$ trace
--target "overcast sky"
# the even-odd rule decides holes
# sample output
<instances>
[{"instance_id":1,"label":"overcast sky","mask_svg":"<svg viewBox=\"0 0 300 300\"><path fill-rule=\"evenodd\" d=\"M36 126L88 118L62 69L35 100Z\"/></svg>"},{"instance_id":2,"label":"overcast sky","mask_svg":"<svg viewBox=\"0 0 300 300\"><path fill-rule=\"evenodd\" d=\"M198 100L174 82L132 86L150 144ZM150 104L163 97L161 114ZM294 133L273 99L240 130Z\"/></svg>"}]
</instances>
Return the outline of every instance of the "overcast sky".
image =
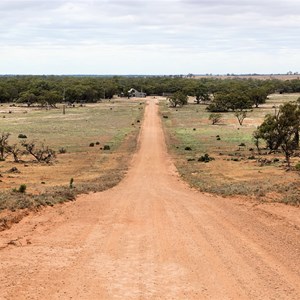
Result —
<instances>
[{"instance_id":1,"label":"overcast sky","mask_svg":"<svg viewBox=\"0 0 300 300\"><path fill-rule=\"evenodd\" d=\"M294 0L82 0L0 0L0 74L185 74L189 73L200 74L211 73L215 74L238 73L281 73L300 71L300 0Z\"/></svg>"}]
</instances>

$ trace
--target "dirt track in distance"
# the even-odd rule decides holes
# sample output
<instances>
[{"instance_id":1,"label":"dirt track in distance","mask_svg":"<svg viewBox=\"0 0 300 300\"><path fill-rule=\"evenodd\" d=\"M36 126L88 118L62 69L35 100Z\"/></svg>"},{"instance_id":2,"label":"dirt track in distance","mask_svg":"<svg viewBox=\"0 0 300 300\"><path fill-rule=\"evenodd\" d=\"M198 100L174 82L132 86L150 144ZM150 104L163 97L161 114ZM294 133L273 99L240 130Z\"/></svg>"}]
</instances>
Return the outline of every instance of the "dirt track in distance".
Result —
<instances>
[{"instance_id":1,"label":"dirt track in distance","mask_svg":"<svg viewBox=\"0 0 300 300\"><path fill-rule=\"evenodd\" d=\"M299 209L281 205L257 205L253 202L236 199L225 199L203 194L191 189L179 178L167 152L156 103L151 99L147 106L140 138L140 146L126 177L116 188L100 193L80 196L76 202L49 208L25 218L18 224L0 234L0 299L300 299L300 230Z\"/></svg>"}]
</instances>

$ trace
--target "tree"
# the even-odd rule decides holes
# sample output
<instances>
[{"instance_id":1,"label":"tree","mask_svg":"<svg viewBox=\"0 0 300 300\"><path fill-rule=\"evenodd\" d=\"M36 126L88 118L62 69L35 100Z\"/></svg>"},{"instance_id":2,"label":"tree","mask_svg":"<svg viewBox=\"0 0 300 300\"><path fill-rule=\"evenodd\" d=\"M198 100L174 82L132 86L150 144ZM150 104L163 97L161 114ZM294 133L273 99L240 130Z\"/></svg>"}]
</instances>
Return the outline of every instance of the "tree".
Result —
<instances>
[{"instance_id":1,"label":"tree","mask_svg":"<svg viewBox=\"0 0 300 300\"><path fill-rule=\"evenodd\" d=\"M4 161L7 155L7 150L6 152L8 145L8 139L10 135L10 133L2 133L0 136L0 160Z\"/></svg>"},{"instance_id":2,"label":"tree","mask_svg":"<svg viewBox=\"0 0 300 300\"><path fill-rule=\"evenodd\" d=\"M212 125L214 125L220 122L220 121L222 117L223 116L219 113L212 113L209 115L209 119L212 123Z\"/></svg>"},{"instance_id":3,"label":"tree","mask_svg":"<svg viewBox=\"0 0 300 300\"><path fill-rule=\"evenodd\" d=\"M258 139L262 139L265 140L268 149L272 150L276 150L280 147L281 141L279 138L277 119L276 115L272 115L268 114L269 115L266 115L264 120L262 124L258 127L254 137L258 140Z\"/></svg>"},{"instance_id":4,"label":"tree","mask_svg":"<svg viewBox=\"0 0 300 300\"><path fill-rule=\"evenodd\" d=\"M216 93L214 99L211 104L207 107L208 110L214 112L224 112L240 110L240 111L251 108L252 107L252 103L249 96L244 92L242 91L236 90L232 90L228 93L224 92L220 92Z\"/></svg>"},{"instance_id":5,"label":"tree","mask_svg":"<svg viewBox=\"0 0 300 300\"><path fill-rule=\"evenodd\" d=\"M176 91L172 96L168 97L168 99L172 107L182 106L187 104L188 100L188 96L182 92L180 91Z\"/></svg>"},{"instance_id":6,"label":"tree","mask_svg":"<svg viewBox=\"0 0 300 300\"><path fill-rule=\"evenodd\" d=\"M267 89L263 87L257 87L259 88L254 88L250 89L248 93L251 100L253 104L254 104L256 108L261 104L265 103L268 95L269 93Z\"/></svg>"},{"instance_id":7,"label":"tree","mask_svg":"<svg viewBox=\"0 0 300 300\"><path fill-rule=\"evenodd\" d=\"M62 101L63 97L63 95L57 91L53 91L55 90L51 91L45 91L42 96L40 101L38 102L42 103L41 99L44 103L51 106L52 107L56 108L56 104Z\"/></svg>"},{"instance_id":8,"label":"tree","mask_svg":"<svg viewBox=\"0 0 300 300\"><path fill-rule=\"evenodd\" d=\"M254 143L256 147L259 154L260 154L260 146L259 148L260 144L260 134L258 130L256 130L255 132L254 130L253 137Z\"/></svg>"},{"instance_id":9,"label":"tree","mask_svg":"<svg viewBox=\"0 0 300 300\"><path fill-rule=\"evenodd\" d=\"M43 144L39 147L37 146L35 141L28 142L24 141L23 143L22 141L22 146L25 147L26 151L30 154L39 162L44 162L48 163L52 161L56 156L55 151L51 149Z\"/></svg>"},{"instance_id":10,"label":"tree","mask_svg":"<svg viewBox=\"0 0 300 300\"><path fill-rule=\"evenodd\" d=\"M35 94L30 91L25 91L20 94L20 97L15 101L18 103L26 103L28 107L30 106L37 101L37 98Z\"/></svg>"},{"instance_id":11,"label":"tree","mask_svg":"<svg viewBox=\"0 0 300 300\"><path fill-rule=\"evenodd\" d=\"M4 102L8 102L10 98L8 91L6 87L7 86L0 85L0 103Z\"/></svg>"},{"instance_id":12,"label":"tree","mask_svg":"<svg viewBox=\"0 0 300 300\"><path fill-rule=\"evenodd\" d=\"M279 112L274 115L266 115L264 122L260 125L255 133L254 137L261 138L265 140L269 149L276 150L280 147L283 151L285 155L287 163L288 168L290 168L290 158L294 152L299 146L299 140L300 118L300 109L298 103L287 103L279 107Z\"/></svg>"},{"instance_id":13,"label":"tree","mask_svg":"<svg viewBox=\"0 0 300 300\"><path fill-rule=\"evenodd\" d=\"M236 117L240 125L242 126L244 120L247 116L247 112L245 111L236 111L234 114Z\"/></svg>"},{"instance_id":14,"label":"tree","mask_svg":"<svg viewBox=\"0 0 300 300\"><path fill-rule=\"evenodd\" d=\"M17 144L12 144L14 145L8 145L6 148L7 153L12 155L14 159L14 162L18 163L19 161L20 156L25 152L21 150Z\"/></svg>"},{"instance_id":15,"label":"tree","mask_svg":"<svg viewBox=\"0 0 300 300\"><path fill-rule=\"evenodd\" d=\"M194 95L195 93L196 99L196 103L199 104L200 104L201 101L205 102L210 101L210 97L208 89L208 87L201 83L196 89Z\"/></svg>"},{"instance_id":16,"label":"tree","mask_svg":"<svg viewBox=\"0 0 300 300\"><path fill-rule=\"evenodd\" d=\"M213 112L228 112L228 107L227 102L228 104L228 98L225 94L221 93L216 93L214 96L214 98L211 104L208 105L207 110Z\"/></svg>"}]
</instances>

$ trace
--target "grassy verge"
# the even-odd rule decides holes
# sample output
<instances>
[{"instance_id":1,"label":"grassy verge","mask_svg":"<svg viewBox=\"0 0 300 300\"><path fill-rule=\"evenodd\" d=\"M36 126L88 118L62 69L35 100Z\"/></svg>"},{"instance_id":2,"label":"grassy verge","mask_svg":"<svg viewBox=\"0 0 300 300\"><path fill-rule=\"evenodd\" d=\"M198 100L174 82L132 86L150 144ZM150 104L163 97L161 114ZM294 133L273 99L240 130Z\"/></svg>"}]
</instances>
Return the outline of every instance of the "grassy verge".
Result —
<instances>
[{"instance_id":1,"label":"grassy verge","mask_svg":"<svg viewBox=\"0 0 300 300\"><path fill-rule=\"evenodd\" d=\"M261 201L276 201L296 205L300 204L300 193L298 188L299 178L299 173L294 171L286 172L284 157L282 153L269 154L266 150L258 154L252 138L252 133L261 122L266 114L274 112L274 106L278 106L284 102L296 100L299 95L271 95L267 103L261 107L250 112L244 122L243 126L239 125L233 113L222 114L222 121L216 125L212 125L205 105L190 104L178 109L170 108L167 102L161 101L160 110L163 122L167 144L176 166L182 178L192 186L204 192L213 193L224 196L240 195L253 197ZM207 154L212 160L205 162L200 158ZM299 161L299 157L293 157L294 165Z\"/></svg>"},{"instance_id":2,"label":"grassy verge","mask_svg":"<svg viewBox=\"0 0 300 300\"><path fill-rule=\"evenodd\" d=\"M138 101L130 101L120 100L112 102L101 103L84 107L70 108L64 116L59 109L49 111L32 109L26 113L21 111L28 108L15 108L15 112L9 113L2 107L3 120L1 120L1 130L12 134L12 140L16 143L19 132L25 134L32 139L43 140L52 148L57 149L63 147L68 150L66 154L59 154L54 164L38 164L32 161L30 157L22 157L23 161L17 164L10 159L0 163L0 186L3 190L0 194L0 212L5 210L16 211L20 209L33 209L43 206L74 200L78 194L101 191L108 189L118 184L126 174L131 156L136 150L140 121L143 117L144 105ZM26 184L27 189L24 194L15 190L22 184ZM20 172L16 174L6 173L12 166L17 167ZM3 229L8 222L5 216L0 219ZM110 145L110 151L103 150L103 145ZM94 147L88 147L91 142L98 143L100 144ZM73 178L74 182L70 187L70 179Z\"/></svg>"}]
</instances>

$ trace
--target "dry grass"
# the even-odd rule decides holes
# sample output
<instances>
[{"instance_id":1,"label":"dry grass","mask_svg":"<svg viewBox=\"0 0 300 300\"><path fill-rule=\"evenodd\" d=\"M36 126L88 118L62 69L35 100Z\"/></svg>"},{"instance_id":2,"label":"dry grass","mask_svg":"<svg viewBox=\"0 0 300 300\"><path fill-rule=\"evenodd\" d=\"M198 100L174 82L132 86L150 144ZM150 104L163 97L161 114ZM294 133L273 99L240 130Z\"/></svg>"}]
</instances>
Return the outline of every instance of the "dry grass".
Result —
<instances>
[{"instance_id":1,"label":"dry grass","mask_svg":"<svg viewBox=\"0 0 300 300\"><path fill-rule=\"evenodd\" d=\"M0 210L14 210L27 208L31 209L46 205L52 205L66 201L74 200L78 194L105 190L118 184L125 174L132 154L136 149L139 130L139 121L143 115L144 104L138 100L115 100L113 101L68 109L66 115L62 115L61 109L48 111L34 108L1 107L1 114L6 117L1 119L1 131L12 133L12 142L17 142L18 133L26 134L29 139L44 140L47 145L56 150L62 147L68 151L64 154L58 154L54 164L41 164L34 162L29 156L22 157L23 163L14 163L10 159L0 163L0 187L3 191L0 195ZM27 188L26 193L12 192L22 184L26 184ZM17 167L20 173L6 173L13 167ZM73 189L69 187L71 178L74 178ZM103 150L105 144L111 146L109 151ZM95 143L95 147L88 147L91 142Z\"/></svg>"},{"instance_id":2,"label":"dry grass","mask_svg":"<svg viewBox=\"0 0 300 300\"><path fill-rule=\"evenodd\" d=\"M242 127L238 123L232 112L223 114L221 124L213 126L209 120L209 112L205 111L206 105L190 104L180 109L169 108L166 102L161 102L160 107L168 146L180 174L187 182L201 191L219 194L223 196L236 195L242 195L251 196L262 201L279 201L296 205L300 203L299 192L297 186L299 182L299 173L294 171L286 172L283 153L270 154L264 150L260 156L257 152L252 137L252 133L261 122L266 114L274 112L274 106L278 106L284 102L296 100L300 94L285 95L271 95L265 105L248 113L249 114ZM198 159L206 153L215 159L207 163L199 162ZM299 157L293 157L294 165L299 161ZM186 151L185 147L190 147L191 151ZM163 118L166 114L169 118Z\"/></svg>"}]
</instances>

